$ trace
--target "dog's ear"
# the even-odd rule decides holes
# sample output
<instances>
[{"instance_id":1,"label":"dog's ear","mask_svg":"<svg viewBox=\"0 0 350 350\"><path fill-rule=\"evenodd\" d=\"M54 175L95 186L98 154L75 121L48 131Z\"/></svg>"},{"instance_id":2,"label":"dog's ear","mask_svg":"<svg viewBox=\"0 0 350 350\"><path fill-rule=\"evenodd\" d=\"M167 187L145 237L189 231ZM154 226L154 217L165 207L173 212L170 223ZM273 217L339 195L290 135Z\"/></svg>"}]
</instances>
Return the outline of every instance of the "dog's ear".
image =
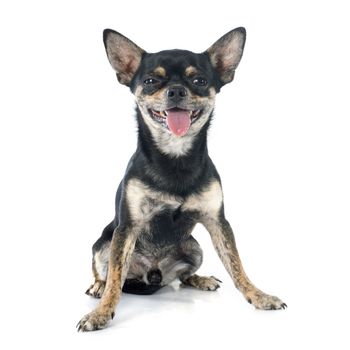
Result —
<instances>
[{"instance_id":1,"label":"dog's ear","mask_svg":"<svg viewBox=\"0 0 350 350\"><path fill-rule=\"evenodd\" d=\"M107 55L110 63L116 72L119 83L129 86L132 79L135 73L139 67L141 62L144 51L130 40L119 33L110 29L105 29L103 33L103 39Z\"/></svg>"},{"instance_id":2,"label":"dog's ear","mask_svg":"<svg viewBox=\"0 0 350 350\"><path fill-rule=\"evenodd\" d=\"M235 71L240 61L242 56L245 43L246 36L246 32L245 28L241 27L233 30L229 32L223 36L210 47L206 52L209 56L212 65L218 73L221 80L223 84L227 84L233 80Z\"/></svg>"}]
</instances>

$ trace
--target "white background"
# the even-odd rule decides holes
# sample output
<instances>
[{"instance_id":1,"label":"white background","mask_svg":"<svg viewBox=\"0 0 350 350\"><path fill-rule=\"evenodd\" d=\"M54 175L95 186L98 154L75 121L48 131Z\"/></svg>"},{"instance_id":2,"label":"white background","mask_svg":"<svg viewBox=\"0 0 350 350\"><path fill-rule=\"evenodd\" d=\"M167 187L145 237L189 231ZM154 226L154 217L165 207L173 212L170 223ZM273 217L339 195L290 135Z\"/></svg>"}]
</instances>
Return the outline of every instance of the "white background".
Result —
<instances>
[{"instance_id":1,"label":"white background","mask_svg":"<svg viewBox=\"0 0 350 350\"><path fill-rule=\"evenodd\" d=\"M349 286L350 180L349 38L350 28L346 1L236 1L194 2L178 1L2 1L0 7L0 63L1 237L0 340L2 349L60 349L65 348L87 349L116 348L173 349L195 347L249 349L304 349L317 348L348 349ZM195 235L205 252L202 274L215 275L223 280L222 288L214 293L179 288L175 284L150 297L124 295L112 323L104 331L81 334L75 331L75 323L97 303L83 293L91 282L91 246L114 215L114 195L127 163L136 146L136 126L133 116L134 100L126 87L119 85L105 55L101 31L108 27L118 30L150 52L180 47L200 53L226 32L238 26L247 27L246 48L234 82L223 88L217 99L216 115L209 136L210 153L222 177L227 215L234 229L239 250L247 273L258 287L283 299L289 306L287 311L265 312L254 310L235 289L214 252L207 233L198 226Z\"/></svg>"}]
</instances>

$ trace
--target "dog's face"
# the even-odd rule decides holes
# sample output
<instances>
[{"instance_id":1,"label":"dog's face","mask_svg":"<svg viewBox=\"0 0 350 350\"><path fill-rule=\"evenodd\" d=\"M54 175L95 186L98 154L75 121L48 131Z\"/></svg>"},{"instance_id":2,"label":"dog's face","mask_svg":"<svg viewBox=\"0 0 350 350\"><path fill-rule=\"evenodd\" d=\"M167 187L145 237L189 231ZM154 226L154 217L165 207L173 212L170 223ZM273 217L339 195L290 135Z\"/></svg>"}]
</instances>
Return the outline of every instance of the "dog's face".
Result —
<instances>
[{"instance_id":1,"label":"dog's face","mask_svg":"<svg viewBox=\"0 0 350 350\"><path fill-rule=\"evenodd\" d=\"M183 50L169 50L156 53L147 53L121 34L111 30L104 30L104 41L108 58L112 66L116 71L119 82L130 87L136 97L136 101L144 121L150 130L155 141L161 148L170 143L175 150L173 154L180 155L185 154L191 145L191 141L209 121L214 108L215 96L223 85L232 81L237 67L242 56L245 40L245 29L238 28L223 36L206 51L199 54ZM171 147L166 150L162 149L165 153L172 154Z\"/></svg>"},{"instance_id":2,"label":"dog's face","mask_svg":"<svg viewBox=\"0 0 350 350\"><path fill-rule=\"evenodd\" d=\"M216 79L215 73L211 67L207 57L190 52L181 50L170 50L161 52L154 54L146 54L132 82L131 87L135 94L138 105L146 122L149 127L158 129L162 132L167 133L176 137L181 137L198 132L208 119L214 106Z\"/></svg>"}]
</instances>

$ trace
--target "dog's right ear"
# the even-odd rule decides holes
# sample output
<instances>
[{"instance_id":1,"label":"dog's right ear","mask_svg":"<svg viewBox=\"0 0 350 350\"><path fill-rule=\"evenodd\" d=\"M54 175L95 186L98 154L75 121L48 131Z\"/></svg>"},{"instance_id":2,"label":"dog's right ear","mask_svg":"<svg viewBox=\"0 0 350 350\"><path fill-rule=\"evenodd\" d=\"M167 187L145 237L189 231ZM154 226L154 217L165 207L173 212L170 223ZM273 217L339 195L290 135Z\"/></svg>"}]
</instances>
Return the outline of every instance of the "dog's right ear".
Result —
<instances>
[{"instance_id":1,"label":"dog's right ear","mask_svg":"<svg viewBox=\"0 0 350 350\"><path fill-rule=\"evenodd\" d=\"M103 33L103 39L107 55L110 63L116 72L118 80L122 85L130 86L131 81L139 67L142 59L142 55L146 52L143 50L126 37L115 31L110 29L105 29Z\"/></svg>"}]
</instances>

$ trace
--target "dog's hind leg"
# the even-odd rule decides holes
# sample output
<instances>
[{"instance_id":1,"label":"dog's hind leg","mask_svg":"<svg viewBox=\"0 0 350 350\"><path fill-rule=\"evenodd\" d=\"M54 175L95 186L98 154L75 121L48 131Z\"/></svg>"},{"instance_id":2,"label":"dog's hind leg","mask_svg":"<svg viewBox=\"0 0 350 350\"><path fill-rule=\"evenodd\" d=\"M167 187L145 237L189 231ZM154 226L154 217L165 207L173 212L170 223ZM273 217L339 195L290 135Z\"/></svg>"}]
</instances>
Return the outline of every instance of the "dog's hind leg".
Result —
<instances>
[{"instance_id":1,"label":"dog's hind leg","mask_svg":"<svg viewBox=\"0 0 350 350\"><path fill-rule=\"evenodd\" d=\"M94 252L93 256L92 269L95 281L91 286L87 289L86 294L96 298L101 298L104 291L107 278L108 268L108 263L110 247L110 242L107 242L101 250Z\"/></svg>"},{"instance_id":2,"label":"dog's hind leg","mask_svg":"<svg viewBox=\"0 0 350 350\"><path fill-rule=\"evenodd\" d=\"M108 269L108 265L110 250L110 242L112 237L113 231L113 223L110 223L104 230L101 237L97 240L93 246L92 270L95 280L93 284L86 290L86 294L96 298L101 298L105 288L107 277Z\"/></svg>"},{"instance_id":3,"label":"dog's hind leg","mask_svg":"<svg viewBox=\"0 0 350 350\"><path fill-rule=\"evenodd\" d=\"M213 291L217 290L220 286L221 281L213 276L208 277L204 276L200 276L194 273L198 270L202 263L203 257L203 253L197 241L191 236L191 237L180 245L180 253L182 256L179 265L183 264L184 268L179 271L178 277L182 283L181 286L188 286L196 288L201 290L208 291Z\"/></svg>"},{"instance_id":4,"label":"dog's hind leg","mask_svg":"<svg viewBox=\"0 0 350 350\"><path fill-rule=\"evenodd\" d=\"M188 286L196 288L205 291L214 291L220 288L220 283L222 283L220 280L213 276L208 277L204 276L199 276L195 274L183 279L185 278L180 278L181 282L182 282L182 286Z\"/></svg>"}]
</instances>

